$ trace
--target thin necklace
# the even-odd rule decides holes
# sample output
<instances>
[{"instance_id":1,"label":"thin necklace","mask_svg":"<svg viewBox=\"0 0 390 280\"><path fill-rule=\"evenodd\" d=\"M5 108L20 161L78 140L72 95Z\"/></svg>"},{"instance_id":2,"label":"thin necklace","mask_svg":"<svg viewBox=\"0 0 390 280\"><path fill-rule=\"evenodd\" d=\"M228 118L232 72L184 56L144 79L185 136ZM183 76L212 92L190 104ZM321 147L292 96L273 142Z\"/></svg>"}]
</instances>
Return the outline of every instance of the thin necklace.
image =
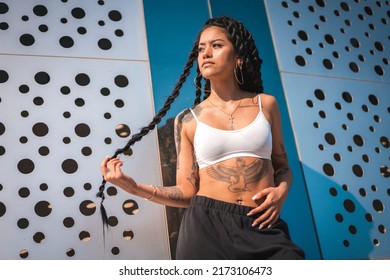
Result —
<instances>
[{"instance_id":1,"label":"thin necklace","mask_svg":"<svg viewBox=\"0 0 390 280\"><path fill-rule=\"evenodd\" d=\"M228 113L215 104L209 99L211 98L206 99L215 107L225 114L229 116L230 125L230 129L233 130L234 128L234 119L233 115L239 107L241 103L242 99L241 98L237 106L230 115L229 113Z\"/></svg>"}]
</instances>

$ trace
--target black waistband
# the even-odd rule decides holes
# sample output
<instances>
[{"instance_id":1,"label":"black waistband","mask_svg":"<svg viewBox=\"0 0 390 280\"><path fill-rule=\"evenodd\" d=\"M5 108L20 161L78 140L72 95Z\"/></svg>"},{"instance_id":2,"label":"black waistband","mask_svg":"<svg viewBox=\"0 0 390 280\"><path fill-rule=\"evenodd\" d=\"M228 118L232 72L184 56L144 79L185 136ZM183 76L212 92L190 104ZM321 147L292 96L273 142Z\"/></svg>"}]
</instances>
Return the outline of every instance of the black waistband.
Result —
<instances>
[{"instance_id":1,"label":"black waistband","mask_svg":"<svg viewBox=\"0 0 390 280\"><path fill-rule=\"evenodd\" d=\"M218 200L203 196L193 196L191 200L190 205L199 205L214 209L219 210L230 213L232 213L240 215L246 215L249 211L253 209L253 207L240 205L233 203L226 202Z\"/></svg>"}]
</instances>

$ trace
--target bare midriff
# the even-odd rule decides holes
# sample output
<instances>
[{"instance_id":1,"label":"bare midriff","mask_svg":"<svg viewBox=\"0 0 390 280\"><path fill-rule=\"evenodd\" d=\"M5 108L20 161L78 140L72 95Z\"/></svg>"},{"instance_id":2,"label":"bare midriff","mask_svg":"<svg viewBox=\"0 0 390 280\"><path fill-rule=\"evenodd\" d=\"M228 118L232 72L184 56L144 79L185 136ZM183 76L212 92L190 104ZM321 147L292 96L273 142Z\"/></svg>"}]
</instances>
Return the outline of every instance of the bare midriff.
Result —
<instances>
[{"instance_id":1,"label":"bare midriff","mask_svg":"<svg viewBox=\"0 0 390 280\"><path fill-rule=\"evenodd\" d=\"M239 157L226 160L216 164L203 168L199 170L199 190L197 195L204 196L218 200L241 205L255 207L259 205L262 201L255 201L252 199L254 195L263 190L270 187L274 187L273 169L271 160L251 157Z\"/></svg>"}]
</instances>

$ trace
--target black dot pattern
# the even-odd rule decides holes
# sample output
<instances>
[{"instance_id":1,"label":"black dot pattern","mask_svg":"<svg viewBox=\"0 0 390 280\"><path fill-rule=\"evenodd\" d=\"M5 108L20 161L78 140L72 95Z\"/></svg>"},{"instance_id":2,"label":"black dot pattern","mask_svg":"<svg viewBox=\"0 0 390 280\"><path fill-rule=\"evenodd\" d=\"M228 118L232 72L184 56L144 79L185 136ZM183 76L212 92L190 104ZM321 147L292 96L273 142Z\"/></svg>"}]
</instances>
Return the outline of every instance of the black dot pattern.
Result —
<instances>
[{"instance_id":1,"label":"black dot pattern","mask_svg":"<svg viewBox=\"0 0 390 280\"><path fill-rule=\"evenodd\" d=\"M353 259L380 258L390 255L390 242L386 235L390 222L385 213L390 206L390 195L389 180L390 170L389 135L390 111L389 41L389 1L286 1L267 1L267 3L285 92L309 195L323 255L327 259Z\"/></svg>"},{"instance_id":2,"label":"black dot pattern","mask_svg":"<svg viewBox=\"0 0 390 280\"><path fill-rule=\"evenodd\" d=\"M137 15L139 7L137 3L122 3L117 5L103 1L91 1L81 4L65 1L53 3L44 1L40 5L36 2L20 6L17 1L11 2L7 1L1 2L0 13L1 17L0 24L0 33L15 32L21 52L29 53L38 49L51 49L54 55L75 54L83 56L92 56L92 49L99 57L112 57L112 55L121 57L138 55L141 51L131 39L132 35L140 31L141 25L133 20ZM49 33L56 30L61 30L61 32ZM145 51L141 49L142 55L146 55ZM144 42L140 43L145 47Z\"/></svg>"},{"instance_id":3,"label":"black dot pattern","mask_svg":"<svg viewBox=\"0 0 390 280\"><path fill-rule=\"evenodd\" d=\"M99 166L102 159L124 145L128 137L150 121L154 115L150 87L150 72L147 60L143 18L138 1L124 1L120 3L90 0L81 4L70 1L41 1L28 2L16 0L12 1L0 1L0 42L12 42L12 47L0 45L2 60L0 67L0 164L2 168L0 179L0 226L5 235L0 239L1 257L8 260L17 256L21 259L122 259L149 258L153 254L155 259L169 258L164 209L158 205L139 198L129 198L129 194L108 183L106 192L110 199L105 203L109 216L109 242L104 246L98 200L95 195L102 179ZM123 168L134 174L142 181L158 185L160 181L156 140L152 134L137 145L138 158L126 161ZM145 232L145 224L150 232L159 233L157 238ZM149 167L145 170L139 170L140 165ZM15 240L11 248L9 241ZM139 235L138 228L143 228Z\"/></svg>"},{"instance_id":4,"label":"black dot pattern","mask_svg":"<svg viewBox=\"0 0 390 280\"><path fill-rule=\"evenodd\" d=\"M311 1L314 2L278 0L271 4L269 11L271 18L275 17L275 21L271 23L274 33L281 35L276 38L279 42L279 47L285 48L285 52L279 52L281 67L290 71L295 71L321 75L326 74L358 79L372 79L378 81L389 80L389 57L388 52L390 48L388 29L390 19L388 11L389 7L389 1ZM276 20L278 18L284 20Z\"/></svg>"},{"instance_id":5,"label":"black dot pattern","mask_svg":"<svg viewBox=\"0 0 390 280\"><path fill-rule=\"evenodd\" d=\"M286 75L286 86L296 87L298 82L306 87L297 87L295 93L287 94L291 110L304 171L315 215L321 215L317 223L319 229L324 231L323 241L332 243L339 241L338 246L329 251L325 250L330 258L335 254L341 254L346 258L353 257L349 251L358 252L363 255L372 249L379 254L387 249L385 245L387 241L384 234L389 227L389 223L383 215L390 204L389 187L388 180L390 172L390 161L388 124L390 120L388 86L380 84L368 84L356 81L350 82L347 86L345 81L332 81L328 78L313 78L308 82L301 77L297 78ZM332 223L341 224L333 229L334 234L329 234ZM293 91L287 88L287 93ZM326 212L326 219L322 215Z\"/></svg>"}]
</instances>

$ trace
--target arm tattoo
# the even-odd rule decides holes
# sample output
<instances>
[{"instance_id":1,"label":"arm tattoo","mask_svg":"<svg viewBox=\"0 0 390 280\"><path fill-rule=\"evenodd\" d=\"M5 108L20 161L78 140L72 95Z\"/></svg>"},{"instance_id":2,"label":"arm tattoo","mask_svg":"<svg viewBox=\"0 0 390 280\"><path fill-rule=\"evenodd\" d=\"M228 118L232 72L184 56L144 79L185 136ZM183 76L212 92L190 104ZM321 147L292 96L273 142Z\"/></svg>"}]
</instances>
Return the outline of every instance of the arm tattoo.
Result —
<instances>
[{"instance_id":1,"label":"arm tattoo","mask_svg":"<svg viewBox=\"0 0 390 280\"><path fill-rule=\"evenodd\" d=\"M180 165L179 156L181 152L181 134L183 127L183 123L188 123L195 118L194 117L190 110L186 108L182 113L178 115L175 130L175 139L177 154L177 169L180 169ZM192 148L192 159L191 174L187 179L195 189L199 189L199 169L196 160L196 156L194 151ZM173 192L168 195L170 199L175 200L179 200L182 198L182 194L180 190L177 192ZM202 110L202 109L199 105L192 109L196 116L199 116Z\"/></svg>"},{"instance_id":2,"label":"arm tattoo","mask_svg":"<svg viewBox=\"0 0 390 280\"><path fill-rule=\"evenodd\" d=\"M169 199L170 199L174 201L178 201L183 200L183 194L181 190L177 188L173 188L168 194Z\"/></svg>"},{"instance_id":3,"label":"arm tattoo","mask_svg":"<svg viewBox=\"0 0 390 280\"><path fill-rule=\"evenodd\" d=\"M285 175L290 172L290 168L289 167L285 167L285 168L278 169L274 174L274 178L275 184L276 186L280 184L281 182L285 181L284 179L284 175Z\"/></svg>"},{"instance_id":4,"label":"arm tattoo","mask_svg":"<svg viewBox=\"0 0 390 280\"><path fill-rule=\"evenodd\" d=\"M264 159L257 159L247 165L241 156L236 159L236 166L229 166L221 164L217 165L213 165L206 168L207 175L218 181L222 181L228 183L228 190L234 193L246 191L250 191L247 187L248 184L259 181L261 179L265 176L270 173L269 165L265 161Z\"/></svg>"},{"instance_id":5,"label":"arm tattoo","mask_svg":"<svg viewBox=\"0 0 390 280\"><path fill-rule=\"evenodd\" d=\"M274 179L275 185L279 185L281 182L285 181L285 175L289 173L290 172L290 168L287 166L288 167L283 167L275 171L274 175ZM283 143L279 143L282 153L278 154L273 154L272 156L283 160L287 160L287 153L285 147Z\"/></svg>"},{"instance_id":6,"label":"arm tattoo","mask_svg":"<svg viewBox=\"0 0 390 280\"><path fill-rule=\"evenodd\" d=\"M192 171L190 177L187 178L187 179L192 185L195 189L199 189L199 168L196 160L196 156L194 150L192 152L192 168L191 166Z\"/></svg>"},{"instance_id":7,"label":"arm tattoo","mask_svg":"<svg viewBox=\"0 0 390 280\"><path fill-rule=\"evenodd\" d=\"M187 109L185 110L177 116L177 120L175 130L175 139L177 158L177 169L179 169L179 155L181 151L181 133L183 128L183 124L184 122L188 122L193 118L191 113L189 109Z\"/></svg>"},{"instance_id":8,"label":"arm tattoo","mask_svg":"<svg viewBox=\"0 0 390 280\"><path fill-rule=\"evenodd\" d=\"M183 200L183 194L181 190L179 188L175 187L158 187L158 189L162 194L167 196L170 200L175 201L179 201Z\"/></svg>"},{"instance_id":9,"label":"arm tattoo","mask_svg":"<svg viewBox=\"0 0 390 280\"><path fill-rule=\"evenodd\" d=\"M201 106L197 106L193 108L193 111L197 117L199 117L203 109ZM192 118L192 113L191 116Z\"/></svg>"},{"instance_id":10,"label":"arm tattoo","mask_svg":"<svg viewBox=\"0 0 390 280\"><path fill-rule=\"evenodd\" d=\"M287 159L287 152L285 147L283 143L279 143L279 145L281 149L282 152L279 154L273 154L272 156L280 158Z\"/></svg>"}]
</instances>

